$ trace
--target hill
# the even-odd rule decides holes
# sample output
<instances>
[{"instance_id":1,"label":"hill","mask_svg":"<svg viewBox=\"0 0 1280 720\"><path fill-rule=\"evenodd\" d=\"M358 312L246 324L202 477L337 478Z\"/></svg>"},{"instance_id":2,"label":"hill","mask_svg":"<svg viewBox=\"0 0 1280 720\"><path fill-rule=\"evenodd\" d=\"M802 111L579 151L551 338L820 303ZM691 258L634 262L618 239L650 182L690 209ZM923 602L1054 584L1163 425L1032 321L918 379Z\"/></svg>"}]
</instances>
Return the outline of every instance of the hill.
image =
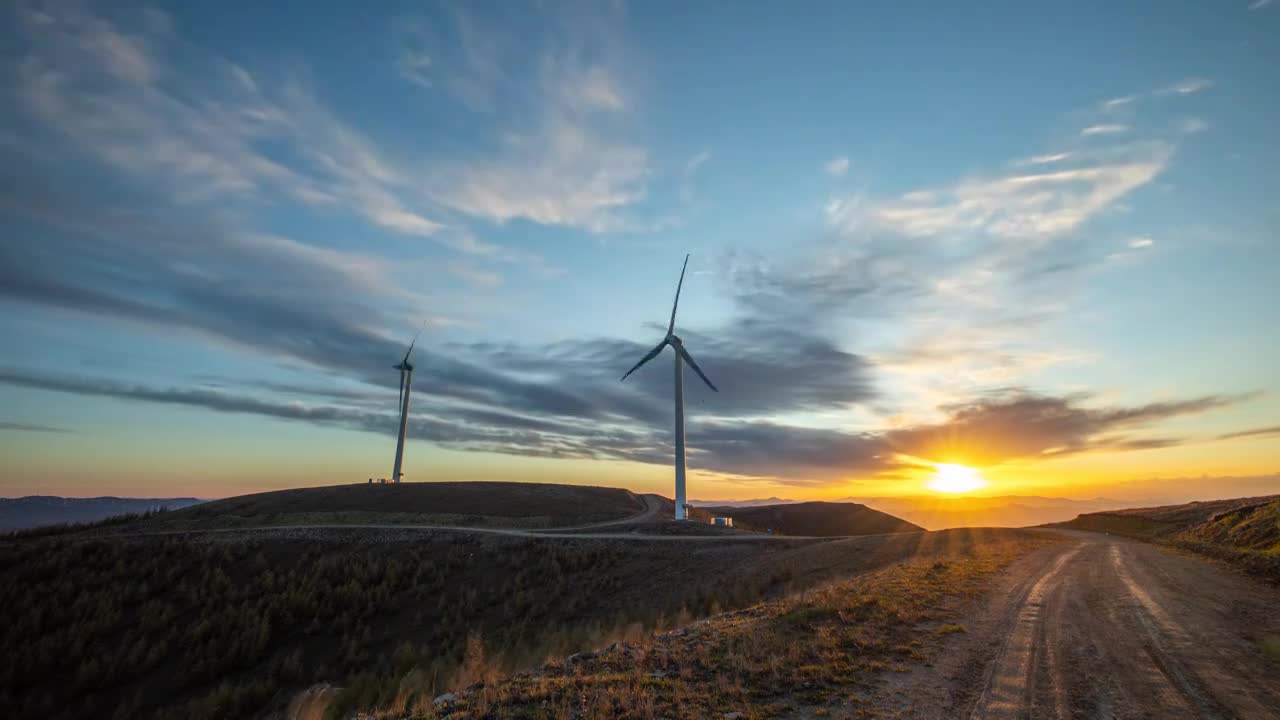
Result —
<instances>
[{"instance_id":1,"label":"hill","mask_svg":"<svg viewBox=\"0 0 1280 720\"><path fill-rule=\"evenodd\" d=\"M88 523L96 522L111 517L128 514L143 513L161 508L178 509L198 504L203 501L195 498L122 498L118 497L68 498L53 496L27 496L18 498L0 498L0 532L30 529L54 525Z\"/></svg>"},{"instance_id":2,"label":"hill","mask_svg":"<svg viewBox=\"0 0 1280 720\"><path fill-rule=\"evenodd\" d=\"M717 542L715 538L572 538L387 527L340 528L280 527L257 530L106 536L70 533L0 540L0 604L6 611L0 641L9 652L0 657L0 699L9 718L256 718L282 709L297 692L322 682L342 688L335 702L345 709L390 703L407 689L426 698L489 677L536 666L546 658L596 649L620 639L633 639L701 617L929 553L956 550L945 538L924 532L828 541L778 538Z\"/></svg>"},{"instance_id":3,"label":"hill","mask_svg":"<svg viewBox=\"0 0 1280 720\"><path fill-rule=\"evenodd\" d=\"M568 485L504 482L436 482L430 483L360 484L284 490L235 497L210 502L153 519L151 525L175 529L345 523L418 524L537 528L564 527L625 519L647 510L644 499L625 489Z\"/></svg>"},{"instance_id":4,"label":"hill","mask_svg":"<svg viewBox=\"0 0 1280 720\"><path fill-rule=\"evenodd\" d=\"M1112 533L1184 548L1229 561L1254 574L1280 582L1280 495L1210 501L1082 514L1073 520L1053 525L1057 527Z\"/></svg>"},{"instance_id":5,"label":"hill","mask_svg":"<svg viewBox=\"0 0 1280 720\"><path fill-rule=\"evenodd\" d=\"M831 502L863 504L930 530L937 530L961 527L1028 527L1069 520L1080 514L1122 508L1125 502L1107 498L1079 499L1031 496L1006 496L984 497L933 495L929 496L879 497L848 497L835 499ZM796 504L797 500L775 498L722 501L691 501L698 507L739 508L766 505Z\"/></svg>"},{"instance_id":6,"label":"hill","mask_svg":"<svg viewBox=\"0 0 1280 720\"><path fill-rule=\"evenodd\" d=\"M823 537L913 532L922 532L924 528L858 503L820 502L804 502L787 504L749 507L705 507L700 509L712 514L733 517L735 527L761 532L770 531L776 534Z\"/></svg>"}]
</instances>

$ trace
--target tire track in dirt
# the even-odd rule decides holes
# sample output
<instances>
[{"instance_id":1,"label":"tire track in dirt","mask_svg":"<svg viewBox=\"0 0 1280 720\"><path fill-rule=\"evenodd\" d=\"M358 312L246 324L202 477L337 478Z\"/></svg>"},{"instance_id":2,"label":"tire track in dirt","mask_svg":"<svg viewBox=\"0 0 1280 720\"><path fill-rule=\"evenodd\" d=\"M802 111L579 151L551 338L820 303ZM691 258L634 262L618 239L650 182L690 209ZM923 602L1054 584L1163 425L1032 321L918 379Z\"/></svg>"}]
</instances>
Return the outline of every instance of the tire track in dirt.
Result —
<instances>
[{"instance_id":1,"label":"tire track in dirt","mask_svg":"<svg viewBox=\"0 0 1280 720\"><path fill-rule=\"evenodd\" d=\"M887 677L866 696L862 716L917 720L952 720L956 718L1035 718L1122 720L1168 720L1188 718L1280 719L1280 661L1264 652L1263 642L1280 636L1280 589L1243 577L1217 564L1136 541L1097 533L1057 531L1066 542L1043 548L1013 563L987 594L958 619L969 631L942 639L927 663Z\"/></svg>"},{"instance_id":2,"label":"tire track in dirt","mask_svg":"<svg viewBox=\"0 0 1280 720\"><path fill-rule=\"evenodd\" d=\"M1202 681L1174 655L1192 646L1192 640L1187 633L1144 588L1135 581L1128 567L1126 557L1119 545L1113 544L1107 549L1111 567L1133 601L1130 605L1136 626L1145 634L1143 649L1154 664L1177 691L1195 707L1202 719L1213 720L1232 716L1206 689Z\"/></svg>"},{"instance_id":3,"label":"tire track in dirt","mask_svg":"<svg viewBox=\"0 0 1280 720\"><path fill-rule=\"evenodd\" d=\"M1052 666L1057 655L1045 652L1044 612L1047 594L1053 589L1056 579L1082 549L1078 546L1059 556L1050 567L1011 608L1013 619L1007 639L986 674L981 692L970 717L974 720L989 718L1013 718L1023 716L1034 703L1036 680L1041 663L1047 661ZM1049 676L1056 679L1057 671L1050 666ZM1056 688L1052 691L1055 697L1059 694Z\"/></svg>"}]
</instances>

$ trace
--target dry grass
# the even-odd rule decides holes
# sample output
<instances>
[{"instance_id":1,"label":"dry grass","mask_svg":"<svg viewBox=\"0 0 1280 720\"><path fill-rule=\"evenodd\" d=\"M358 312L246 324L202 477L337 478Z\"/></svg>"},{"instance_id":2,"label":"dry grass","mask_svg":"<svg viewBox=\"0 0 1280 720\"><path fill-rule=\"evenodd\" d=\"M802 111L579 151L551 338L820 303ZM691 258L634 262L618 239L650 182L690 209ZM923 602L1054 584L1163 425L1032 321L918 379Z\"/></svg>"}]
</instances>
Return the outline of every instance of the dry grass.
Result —
<instances>
[{"instance_id":1,"label":"dry grass","mask_svg":"<svg viewBox=\"0 0 1280 720\"><path fill-rule=\"evenodd\" d=\"M425 716L405 712L397 717L431 717L436 711L454 718L704 718L739 712L742 719L812 715L857 713L860 695L871 687L882 672L904 669L929 657L937 637L965 630L952 622L970 600L987 589L994 575L1010 562L1048 539L1023 535L949 549L948 558L922 557L785 598L728 613L635 643L619 643L599 653L579 655L548 663L541 671L474 685L451 703L432 708Z\"/></svg>"},{"instance_id":2,"label":"dry grass","mask_svg":"<svg viewBox=\"0 0 1280 720\"><path fill-rule=\"evenodd\" d=\"M1061 527L1117 534L1171 546L1228 562L1248 574L1280 585L1280 495L1199 502L1150 508L1138 508L1080 515L1074 520L1057 524Z\"/></svg>"}]
</instances>

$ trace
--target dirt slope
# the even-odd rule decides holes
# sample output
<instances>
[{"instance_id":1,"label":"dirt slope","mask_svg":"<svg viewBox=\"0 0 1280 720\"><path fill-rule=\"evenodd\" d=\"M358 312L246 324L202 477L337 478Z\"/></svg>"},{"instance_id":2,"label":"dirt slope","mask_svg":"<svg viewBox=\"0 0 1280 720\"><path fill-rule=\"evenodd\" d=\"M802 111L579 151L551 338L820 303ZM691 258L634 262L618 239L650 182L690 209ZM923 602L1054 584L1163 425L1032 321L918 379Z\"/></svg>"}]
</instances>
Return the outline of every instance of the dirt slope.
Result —
<instances>
[{"instance_id":1,"label":"dirt slope","mask_svg":"<svg viewBox=\"0 0 1280 720\"><path fill-rule=\"evenodd\" d=\"M767 530L786 535L817 536L841 536L923 531L923 528L893 516L856 503L806 502L790 504L750 507L720 507L702 508L713 515L725 515L733 518L736 527L763 532Z\"/></svg>"},{"instance_id":2,"label":"dirt slope","mask_svg":"<svg viewBox=\"0 0 1280 720\"><path fill-rule=\"evenodd\" d=\"M1234 574L1196 557L1167 552L1149 544L1093 533L1071 533L1070 542L1045 549L1015 564L1000 587L964 622L968 632L958 634L940 654L940 661L929 667L919 666L885 684L872 699L876 717L919 718L1275 718L1280 696L1280 590Z\"/></svg>"}]
</instances>

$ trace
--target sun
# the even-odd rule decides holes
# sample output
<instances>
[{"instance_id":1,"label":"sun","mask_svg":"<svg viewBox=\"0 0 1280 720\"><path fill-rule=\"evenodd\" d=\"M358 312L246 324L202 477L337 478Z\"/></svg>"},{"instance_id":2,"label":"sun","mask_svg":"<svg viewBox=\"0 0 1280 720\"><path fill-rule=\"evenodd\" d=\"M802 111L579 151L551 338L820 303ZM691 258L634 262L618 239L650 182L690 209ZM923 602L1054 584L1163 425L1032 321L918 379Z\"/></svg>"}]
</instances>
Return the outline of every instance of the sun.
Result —
<instances>
[{"instance_id":1,"label":"sun","mask_svg":"<svg viewBox=\"0 0 1280 720\"><path fill-rule=\"evenodd\" d=\"M954 494L963 493L985 487L987 483L981 477L976 469L957 464L937 463L935 467L935 472L928 483L927 488L936 492Z\"/></svg>"}]
</instances>

